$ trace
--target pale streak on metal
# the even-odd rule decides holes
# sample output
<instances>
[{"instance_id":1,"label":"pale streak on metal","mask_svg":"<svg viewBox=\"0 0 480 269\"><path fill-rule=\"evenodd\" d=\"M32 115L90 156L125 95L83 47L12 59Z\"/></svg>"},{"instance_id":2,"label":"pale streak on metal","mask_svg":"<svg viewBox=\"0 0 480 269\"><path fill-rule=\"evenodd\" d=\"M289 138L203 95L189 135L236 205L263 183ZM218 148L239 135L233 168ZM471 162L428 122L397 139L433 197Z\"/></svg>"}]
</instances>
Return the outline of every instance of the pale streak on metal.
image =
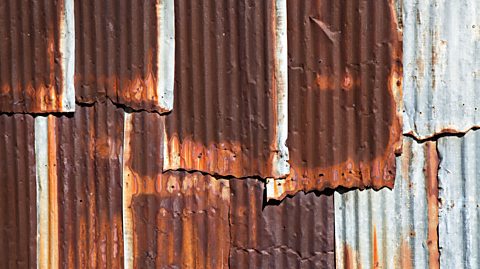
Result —
<instances>
[{"instance_id":1,"label":"pale streak on metal","mask_svg":"<svg viewBox=\"0 0 480 269\"><path fill-rule=\"evenodd\" d=\"M480 268L480 235L479 226L480 218L479 214L480 210L480 131L470 131L463 137L446 137L438 139L438 149L440 157L440 167L438 175L439 181L439 198L440 202L439 217L439 230L440 262L441 268Z\"/></svg>"},{"instance_id":2,"label":"pale streak on metal","mask_svg":"<svg viewBox=\"0 0 480 269\"><path fill-rule=\"evenodd\" d=\"M463 133L473 128L480 126L480 106L477 101L480 96L480 56L480 1L456 1L434 0L430 1L414 0L403 0L404 64L404 132L415 136L420 139L425 139L443 133Z\"/></svg>"},{"instance_id":3,"label":"pale streak on metal","mask_svg":"<svg viewBox=\"0 0 480 269\"><path fill-rule=\"evenodd\" d=\"M434 264L430 263L430 253L428 245L429 236L428 193L428 172L424 170L428 161L427 145L418 143L411 138L404 138L402 155L396 159L397 170L394 190L385 188L379 191L369 190L360 191L356 190L349 191L342 194L335 192L334 196L335 218L335 244L336 268L340 269L345 268L436 268L438 262ZM436 144L430 141L432 148Z\"/></svg>"},{"instance_id":4,"label":"pale streak on metal","mask_svg":"<svg viewBox=\"0 0 480 269\"><path fill-rule=\"evenodd\" d=\"M288 135L288 79L287 26L287 7L286 0L276 0L275 5L275 80L274 80L277 99L276 102L276 109L277 117L276 128L277 152L274 156L273 161L273 176L277 178L287 176L290 172L290 166L288 162L289 158L289 152L286 143Z\"/></svg>"},{"instance_id":5,"label":"pale streak on metal","mask_svg":"<svg viewBox=\"0 0 480 269\"><path fill-rule=\"evenodd\" d=\"M58 216L57 193L56 156L55 133L55 119L52 115L45 117L40 116L35 119L35 147L36 169L37 215L37 268L58 268Z\"/></svg>"},{"instance_id":6,"label":"pale streak on metal","mask_svg":"<svg viewBox=\"0 0 480 269\"><path fill-rule=\"evenodd\" d=\"M133 218L132 199L133 195L132 190L134 182L132 182L132 173L125 163L130 159L131 152L130 149L130 136L133 126L133 116L129 113L124 113L124 133L122 165L122 176L123 180L122 185L122 208L124 240L124 269L132 269L134 266L133 237Z\"/></svg>"},{"instance_id":7,"label":"pale streak on metal","mask_svg":"<svg viewBox=\"0 0 480 269\"><path fill-rule=\"evenodd\" d=\"M74 77L75 69L74 71L75 63L75 35L74 12L74 0L64 0L64 11L60 14L62 14L60 29L60 50L62 59L61 66L63 78L62 105L61 112L75 112L75 100Z\"/></svg>"},{"instance_id":8,"label":"pale streak on metal","mask_svg":"<svg viewBox=\"0 0 480 269\"><path fill-rule=\"evenodd\" d=\"M158 33L157 74L157 96L159 96L159 104L162 110L166 111L171 111L173 108L174 88L175 44L174 0L158 0L156 4L157 24Z\"/></svg>"}]
</instances>

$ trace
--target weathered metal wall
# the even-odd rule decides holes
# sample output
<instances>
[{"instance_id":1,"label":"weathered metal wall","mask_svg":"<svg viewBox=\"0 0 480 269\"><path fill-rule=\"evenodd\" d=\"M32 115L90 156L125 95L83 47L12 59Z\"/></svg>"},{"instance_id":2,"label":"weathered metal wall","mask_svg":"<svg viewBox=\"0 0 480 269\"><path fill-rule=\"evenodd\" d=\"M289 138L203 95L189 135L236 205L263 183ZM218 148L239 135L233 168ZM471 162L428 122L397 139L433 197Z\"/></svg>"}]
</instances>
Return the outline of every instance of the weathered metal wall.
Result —
<instances>
[{"instance_id":1,"label":"weathered metal wall","mask_svg":"<svg viewBox=\"0 0 480 269\"><path fill-rule=\"evenodd\" d=\"M480 125L480 108L477 100L480 95L480 25L480 2L476 0L449 1L441 0L424 1L420 0L403 0L405 85L404 92L405 111L404 116L404 132L423 139L443 133L461 133Z\"/></svg>"},{"instance_id":2,"label":"weathered metal wall","mask_svg":"<svg viewBox=\"0 0 480 269\"><path fill-rule=\"evenodd\" d=\"M34 268L36 265L37 222L36 197L36 179L34 147L34 120L32 116L28 115L13 115L1 114L0 119L0 196L1 200L0 207L0 257L0 268Z\"/></svg>"},{"instance_id":3,"label":"weathered metal wall","mask_svg":"<svg viewBox=\"0 0 480 269\"><path fill-rule=\"evenodd\" d=\"M57 112L69 112L74 110L73 67L73 41L74 37L73 26L73 0L6 0L0 2L0 112L23 112L34 113Z\"/></svg>"}]
</instances>

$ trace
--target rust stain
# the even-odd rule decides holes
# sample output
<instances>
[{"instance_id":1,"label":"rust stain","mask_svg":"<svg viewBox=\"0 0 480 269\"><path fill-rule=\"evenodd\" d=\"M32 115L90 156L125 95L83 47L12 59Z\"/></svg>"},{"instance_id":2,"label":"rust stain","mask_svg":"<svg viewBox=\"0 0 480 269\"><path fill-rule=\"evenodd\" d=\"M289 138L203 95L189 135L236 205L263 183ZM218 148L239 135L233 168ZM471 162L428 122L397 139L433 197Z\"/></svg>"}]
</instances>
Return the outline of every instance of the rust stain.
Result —
<instances>
[{"instance_id":1,"label":"rust stain","mask_svg":"<svg viewBox=\"0 0 480 269\"><path fill-rule=\"evenodd\" d=\"M426 152L427 160L425 169L427 177L426 188L428 207L428 238L427 245L429 256L429 260L430 268L440 268L439 261L438 237L439 211L438 199L439 195L438 182L438 174L439 160L436 142L426 142Z\"/></svg>"},{"instance_id":2,"label":"rust stain","mask_svg":"<svg viewBox=\"0 0 480 269\"><path fill-rule=\"evenodd\" d=\"M380 268L380 266L378 254L377 235L376 228L374 225L373 230L373 255L372 260L373 268L376 269Z\"/></svg>"},{"instance_id":3,"label":"rust stain","mask_svg":"<svg viewBox=\"0 0 480 269\"><path fill-rule=\"evenodd\" d=\"M343 246L343 267L346 269L361 269L362 267L360 263L359 264L357 259L358 259L357 255L359 255L346 243L344 243Z\"/></svg>"},{"instance_id":4,"label":"rust stain","mask_svg":"<svg viewBox=\"0 0 480 269\"><path fill-rule=\"evenodd\" d=\"M410 269L414 268L413 263L412 254L412 250L410 247L409 240L407 239L403 239L401 243L398 256L395 260L400 262L401 263L396 265L398 269L399 268L406 269Z\"/></svg>"}]
</instances>

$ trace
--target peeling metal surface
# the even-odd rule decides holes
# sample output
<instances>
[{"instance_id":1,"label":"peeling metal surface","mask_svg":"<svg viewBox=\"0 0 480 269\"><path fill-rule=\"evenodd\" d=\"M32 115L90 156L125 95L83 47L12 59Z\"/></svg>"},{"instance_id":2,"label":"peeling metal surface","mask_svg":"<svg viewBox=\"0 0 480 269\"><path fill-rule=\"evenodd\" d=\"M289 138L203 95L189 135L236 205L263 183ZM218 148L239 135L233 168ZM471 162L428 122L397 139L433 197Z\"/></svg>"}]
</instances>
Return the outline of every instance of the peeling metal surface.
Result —
<instances>
[{"instance_id":1,"label":"peeling metal surface","mask_svg":"<svg viewBox=\"0 0 480 269\"><path fill-rule=\"evenodd\" d=\"M396 182L393 190L385 188L379 191L367 190L362 191L356 190L343 193L335 192L335 242L336 268L439 268L438 237L437 233L438 219L438 187L437 182L438 158L435 141L421 144L410 138L404 138L402 155L396 159L397 165ZM463 268L447 266L443 268Z\"/></svg>"},{"instance_id":2,"label":"peeling metal surface","mask_svg":"<svg viewBox=\"0 0 480 269\"><path fill-rule=\"evenodd\" d=\"M293 194L299 191L321 190L340 186L378 189L385 186L393 187L395 175L395 152L401 148L401 118L402 50L401 33L397 28L396 16L393 3L388 0L376 1L287 1L289 68L288 72L289 96L289 120L287 145L290 153L291 174L284 180L271 181L267 186L268 198L281 199L287 194Z\"/></svg>"},{"instance_id":3,"label":"peeling metal surface","mask_svg":"<svg viewBox=\"0 0 480 269\"><path fill-rule=\"evenodd\" d=\"M229 216L230 202L230 194L229 181L218 179L198 173L174 172L167 172L162 174L162 134L163 118L156 114L143 112L137 113L125 114L125 149L123 171L123 189L124 197L123 207L125 243L125 268L228 268L228 256L230 244Z\"/></svg>"},{"instance_id":4,"label":"peeling metal surface","mask_svg":"<svg viewBox=\"0 0 480 269\"><path fill-rule=\"evenodd\" d=\"M203 172L225 176L245 177L250 176L273 177L283 177L289 172L288 153L285 143L287 128L286 106L288 99L286 84L286 61L281 58L286 56L285 15L285 1L278 0L260 1L249 0L235 1L179 1L175 2L176 22L176 78L174 108L171 114L166 116L165 140L165 170L178 169Z\"/></svg>"},{"instance_id":5,"label":"peeling metal surface","mask_svg":"<svg viewBox=\"0 0 480 269\"><path fill-rule=\"evenodd\" d=\"M0 258L0 268L35 268L37 263L36 246L37 241L36 232L37 211L36 208L36 197L34 141L34 120L32 116L28 115L11 115L1 114L0 117L0 194L1 199L0 208Z\"/></svg>"},{"instance_id":6,"label":"peeling metal surface","mask_svg":"<svg viewBox=\"0 0 480 269\"><path fill-rule=\"evenodd\" d=\"M443 133L462 133L474 127L480 127L480 108L477 101L480 95L480 40L480 4L479 0L465 1L456 1L434 0L430 1L412 0L403 0L405 81L404 94L405 109L404 114L404 133L411 134L420 139L425 139Z\"/></svg>"},{"instance_id":7,"label":"peeling metal surface","mask_svg":"<svg viewBox=\"0 0 480 269\"><path fill-rule=\"evenodd\" d=\"M438 176L440 193L439 232L440 264L442 268L479 268L480 263L479 244L480 244L478 226L479 228L479 210L480 204L478 200L480 192L479 178L480 178L479 160L480 140L480 131L471 131L462 137L448 137L440 138L438 142L438 149L440 157L440 167Z\"/></svg>"},{"instance_id":8,"label":"peeling metal surface","mask_svg":"<svg viewBox=\"0 0 480 269\"><path fill-rule=\"evenodd\" d=\"M35 113L58 112L74 112L73 67L74 59L72 41L74 37L73 8L73 0L9 0L0 2L0 112L18 112Z\"/></svg>"},{"instance_id":9,"label":"peeling metal surface","mask_svg":"<svg viewBox=\"0 0 480 269\"><path fill-rule=\"evenodd\" d=\"M75 78L76 96L77 101L83 103L92 103L107 98L116 103L138 110L144 110L162 112L171 111L173 102L173 85L175 45L174 34L174 13L173 0L150 0L146 1L110 0L106 1L84 0L76 0L75 4L76 60Z\"/></svg>"},{"instance_id":10,"label":"peeling metal surface","mask_svg":"<svg viewBox=\"0 0 480 269\"><path fill-rule=\"evenodd\" d=\"M320 195L312 193L306 194L300 193L291 198L287 198L279 204L266 204L263 196L264 190L264 183L254 179L230 179L230 186L232 194L231 200L230 219L231 231L230 268L334 268L334 233L333 196L325 194Z\"/></svg>"}]
</instances>

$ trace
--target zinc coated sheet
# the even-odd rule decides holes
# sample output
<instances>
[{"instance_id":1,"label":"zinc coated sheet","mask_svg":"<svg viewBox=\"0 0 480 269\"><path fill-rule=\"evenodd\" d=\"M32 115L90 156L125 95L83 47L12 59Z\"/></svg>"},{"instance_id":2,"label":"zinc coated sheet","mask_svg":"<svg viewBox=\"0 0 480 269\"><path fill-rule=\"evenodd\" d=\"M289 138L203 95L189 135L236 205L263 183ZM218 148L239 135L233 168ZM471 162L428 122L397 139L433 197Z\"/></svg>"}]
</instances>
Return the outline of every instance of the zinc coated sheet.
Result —
<instances>
[{"instance_id":1,"label":"zinc coated sheet","mask_svg":"<svg viewBox=\"0 0 480 269\"><path fill-rule=\"evenodd\" d=\"M0 119L0 196L1 200L0 207L0 257L0 268L35 268L37 262L36 257L37 228L36 223L37 218L36 201L36 179L34 147L34 120L32 116L28 115L13 115L1 114Z\"/></svg>"},{"instance_id":2,"label":"zinc coated sheet","mask_svg":"<svg viewBox=\"0 0 480 269\"><path fill-rule=\"evenodd\" d=\"M288 61L288 134L287 145L289 150L291 173L285 180L272 181L268 186L268 198L280 199L301 190L308 191L339 187L373 187L377 189L385 186L393 187L395 175L395 152L400 150L401 118L402 50L401 33L398 29L393 2L388 0L374 1L354 1L288 0L287 5Z\"/></svg>"},{"instance_id":3,"label":"zinc coated sheet","mask_svg":"<svg viewBox=\"0 0 480 269\"><path fill-rule=\"evenodd\" d=\"M231 246L230 253L230 268L334 268L334 230L333 194L299 193L293 197L289 197L279 203L266 204L264 193L264 183L254 179L230 179L231 198L230 221Z\"/></svg>"},{"instance_id":4,"label":"zinc coated sheet","mask_svg":"<svg viewBox=\"0 0 480 269\"><path fill-rule=\"evenodd\" d=\"M421 139L425 139L443 133L459 133L480 126L480 108L477 101L480 96L480 45L480 0L463 0L457 1L435 0L428 1L416 0L403 0L404 66L405 79L404 92L404 133L409 133Z\"/></svg>"},{"instance_id":5,"label":"zinc coated sheet","mask_svg":"<svg viewBox=\"0 0 480 269\"><path fill-rule=\"evenodd\" d=\"M285 145L287 125L286 106L287 102L286 79L286 58L285 13L285 0L257 1L253 0L203 1L186 1L176 0L175 4L176 32L175 98L173 111L166 116L165 141L165 170L178 169L203 172L225 176L246 177L250 176L273 177L285 176L289 171L288 160L288 152Z\"/></svg>"},{"instance_id":6,"label":"zinc coated sheet","mask_svg":"<svg viewBox=\"0 0 480 269\"><path fill-rule=\"evenodd\" d=\"M75 44L76 48L75 53L75 84L77 101L83 103L91 103L108 98L114 102L138 110L144 110L162 112L170 111L172 107L173 91L174 47L174 19L173 0L149 0L145 1L117 0L100 1L92 0L75 1L75 27L76 37Z\"/></svg>"},{"instance_id":7,"label":"zinc coated sheet","mask_svg":"<svg viewBox=\"0 0 480 269\"><path fill-rule=\"evenodd\" d=\"M480 268L479 240L479 209L480 205L478 198L480 195L480 186L479 182L480 176L480 160L479 156L480 148L480 131L471 131L462 137L448 137L440 138L438 142L438 148L440 157L439 182L439 187L440 191L439 196L440 201L439 230L440 264L442 268Z\"/></svg>"},{"instance_id":8,"label":"zinc coated sheet","mask_svg":"<svg viewBox=\"0 0 480 269\"><path fill-rule=\"evenodd\" d=\"M73 0L8 0L0 2L0 112L19 112L34 113L57 112L71 112L75 110L74 88L73 83L74 73L73 69L74 61L74 43Z\"/></svg>"},{"instance_id":9,"label":"zinc coated sheet","mask_svg":"<svg viewBox=\"0 0 480 269\"><path fill-rule=\"evenodd\" d=\"M371 190L340 192L335 192L335 244L336 268L439 268L438 240L437 236L438 214L438 193L437 178L438 160L435 141L421 144L410 138L404 139L402 156L397 157L397 172L395 186L393 190L385 188L378 191ZM456 266L442 268L463 268Z\"/></svg>"}]
</instances>

